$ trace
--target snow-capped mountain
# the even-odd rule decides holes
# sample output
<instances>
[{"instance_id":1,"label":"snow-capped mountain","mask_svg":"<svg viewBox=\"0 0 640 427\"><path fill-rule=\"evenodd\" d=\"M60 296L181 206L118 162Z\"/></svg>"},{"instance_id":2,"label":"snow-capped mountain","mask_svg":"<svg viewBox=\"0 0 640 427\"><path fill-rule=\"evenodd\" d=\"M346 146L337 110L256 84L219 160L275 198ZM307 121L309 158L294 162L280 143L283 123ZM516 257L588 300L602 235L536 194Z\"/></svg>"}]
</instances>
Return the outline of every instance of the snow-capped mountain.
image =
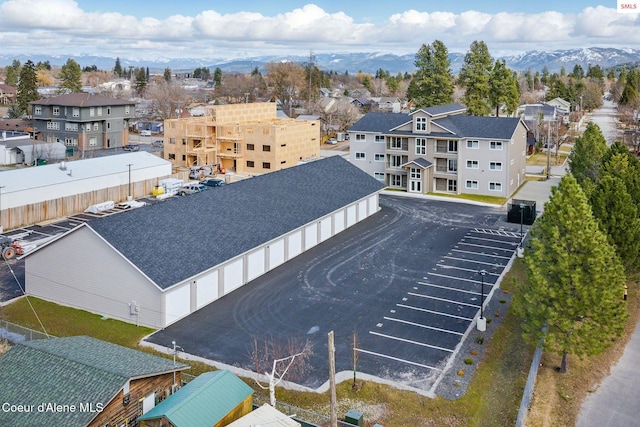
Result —
<instances>
[{"instance_id":1,"label":"snow-capped mountain","mask_svg":"<svg viewBox=\"0 0 640 427\"><path fill-rule=\"evenodd\" d=\"M623 49L592 47L579 49L557 50L551 52L539 51L530 51L521 54L494 59L504 59L508 67L517 71L525 70L542 71L545 66L551 73L560 71L563 66L569 73L577 63L586 71L589 65L598 65L604 69L626 63L640 62L640 49ZM256 67L262 70L267 62L291 61L301 63L309 63L309 56L278 56L239 57L230 59L218 58L186 58L182 59L162 58L148 60L120 57L121 67L147 67L154 71L161 71L168 67L174 71L190 71L199 67L208 67L212 70L218 67L224 72L248 72ZM360 71L374 74L377 70L381 69L393 74L415 71L415 54L399 55L384 53L338 53L336 54L317 54L313 56L313 61L321 70L355 74ZM30 59L33 63L49 61L52 66L61 66L71 57L82 67L96 65L98 69L107 70L114 69L115 58L102 56L74 55L65 56L25 55L13 56L0 54L0 66L10 65L15 58L23 63ZM456 74L463 65L465 53L449 53L452 71Z\"/></svg>"}]
</instances>

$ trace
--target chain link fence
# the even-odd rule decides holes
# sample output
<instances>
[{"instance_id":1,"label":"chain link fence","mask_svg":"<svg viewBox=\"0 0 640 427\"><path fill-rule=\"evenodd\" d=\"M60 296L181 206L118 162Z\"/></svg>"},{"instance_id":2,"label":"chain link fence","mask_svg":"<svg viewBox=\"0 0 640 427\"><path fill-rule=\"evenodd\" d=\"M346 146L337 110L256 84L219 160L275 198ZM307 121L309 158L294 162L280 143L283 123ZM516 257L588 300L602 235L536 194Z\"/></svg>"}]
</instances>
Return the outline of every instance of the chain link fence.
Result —
<instances>
[{"instance_id":1,"label":"chain link fence","mask_svg":"<svg viewBox=\"0 0 640 427\"><path fill-rule=\"evenodd\" d=\"M19 342L39 339L54 338L51 335L25 327L5 321L0 320L0 340L5 340L14 344Z\"/></svg>"}]
</instances>

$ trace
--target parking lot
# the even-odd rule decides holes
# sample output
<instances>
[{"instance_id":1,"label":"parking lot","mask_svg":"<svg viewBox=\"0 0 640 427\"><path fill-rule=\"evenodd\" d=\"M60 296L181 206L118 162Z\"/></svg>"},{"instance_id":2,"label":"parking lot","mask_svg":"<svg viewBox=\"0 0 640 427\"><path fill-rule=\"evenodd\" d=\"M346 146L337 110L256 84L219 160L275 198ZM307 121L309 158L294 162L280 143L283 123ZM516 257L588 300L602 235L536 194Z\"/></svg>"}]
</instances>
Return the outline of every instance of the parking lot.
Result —
<instances>
[{"instance_id":1,"label":"parking lot","mask_svg":"<svg viewBox=\"0 0 640 427\"><path fill-rule=\"evenodd\" d=\"M448 363L480 311L481 291L484 281L484 300L491 298L495 285L513 256L520 240L519 225L506 223L506 212L499 208L387 195L381 197L381 212L167 328L151 336L149 342L169 348L173 340L188 353L230 366L252 369L248 354L252 340L275 342L309 340L314 346L310 373L296 382L312 389L325 387L328 380L327 333L334 330L336 346L336 370L347 378L351 376L354 333L358 358L357 373L430 395Z\"/></svg>"}]
</instances>

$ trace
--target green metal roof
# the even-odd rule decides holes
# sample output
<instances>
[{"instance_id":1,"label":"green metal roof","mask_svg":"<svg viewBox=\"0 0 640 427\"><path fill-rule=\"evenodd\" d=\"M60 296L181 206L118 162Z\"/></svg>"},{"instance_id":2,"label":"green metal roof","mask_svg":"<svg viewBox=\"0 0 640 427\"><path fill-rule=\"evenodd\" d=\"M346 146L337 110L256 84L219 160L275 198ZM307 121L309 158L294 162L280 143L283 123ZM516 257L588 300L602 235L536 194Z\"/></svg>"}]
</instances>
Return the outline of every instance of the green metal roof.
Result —
<instances>
[{"instance_id":1,"label":"green metal roof","mask_svg":"<svg viewBox=\"0 0 640 427\"><path fill-rule=\"evenodd\" d=\"M174 367L173 361L85 336L74 337L45 339L19 343L0 357L0 385L2 389L2 403L34 405L33 412L23 413L0 411L0 425L24 426L49 425L83 426L90 422L97 413L78 410L80 405L89 403L106 405L122 388L129 379L140 378L188 368L188 365L179 364ZM76 411L38 411L38 405L43 404L75 405Z\"/></svg>"},{"instance_id":2,"label":"green metal roof","mask_svg":"<svg viewBox=\"0 0 640 427\"><path fill-rule=\"evenodd\" d=\"M138 419L139 421L163 418L167 419L175 427L210 427L216 424L253 393L253 389L228 370L220 370L202 374Z\"/></svg>"}]
</instances>

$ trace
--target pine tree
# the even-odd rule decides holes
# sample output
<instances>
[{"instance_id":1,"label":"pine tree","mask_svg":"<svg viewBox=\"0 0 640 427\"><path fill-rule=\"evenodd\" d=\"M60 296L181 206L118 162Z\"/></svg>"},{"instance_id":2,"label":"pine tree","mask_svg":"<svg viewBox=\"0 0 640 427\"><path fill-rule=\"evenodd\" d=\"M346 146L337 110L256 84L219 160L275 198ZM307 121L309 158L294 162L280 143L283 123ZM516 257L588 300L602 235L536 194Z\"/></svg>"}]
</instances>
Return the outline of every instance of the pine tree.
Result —
<instances>
[{"instance_id":1,"label":"pine tree","mask_svg":"<svg viewBox=\"0 0 640 427\"><path fill-rule=\"evenodd\" d=\"M167 67L168 68L165 68L163 76L165 81L168 82L172 81L171 80L172 74L171 69Z\"/></svg>"},{"instance_id":2,"label":"pine tree","mask_svg":"<svg viewBox=\"0 0 640 427\"><path fill-rule=\"evenodd\" d=\"M19 79L21 69L21 65L20 61L14 59L11 65L6 67L5 74L6 72L5 83L10 86L17 87Z\"/></svg>"},{"instance_id":3,"label":"pine tree","mask_svg":"<svg viewBox=\"0 0 640 427\"><path fill-rule=\"evenodd\" d=\"M485 43L481 41L475 41L471 44L469 52L465 55L464 62L459 75L459 84L466 88L465 93L461 99L467 108L467 113L471 115L484 116L489 115L491 111L489 104L490 88L490 78L493 64L493 60Z\"/></svg>"},{"instance_id":4,"label":"pine tree","mask_svg":"<svg viewBox=\"0 0 640 427\"><path fill-rule=\"evenodd\" d=\"M29 59L21 68L19 82L17 88L17 100L18 108L21 114L29 114L29 103L39 99L40 97L37 90L37 77L34 63Z\"/></svg>"},{"instance_id":5,"label":"pine tree","mask_svg":"<svg viewBox=\"0 0 640 427\"><path fill-rule=\"evenodd\" d=\"M454 89L453 80L453 76L450 67L451 63L448 57L448 51L445 45L439 40L435 40L432 45L427 45L423 44L416 55L416 59L414 63L417 69L410 83L407 93L407 97L412 100L418 108L447 104L453 102L453 93Z\"/></svg>"},{"instance_id":6,"label":"pine tree","mask_svg":"<svg viewBox=\"0 0 640 427\"><path fill-rule=\"evenodd\" d=\"M536 222L531 231L530 248L525 259L527 267L528 283L519 283L520 294L513 305L524 320L522 324L524 336L533 343L542 342L545 349L562 355L561 372L566 372L569 354L581 356L599 354L622 333L627 314L623 298L625 276L619 258L594 219L585 195L573 176L567 174L553 190L550 199L545 205L544 213Z\"/></svg>"},{"instance_id":7,"label":"pine tree","mask_svg":"<svg viewBox=\"0 0 640 427\"><path fill-rule=\"evenodd\" d=\"M144 96L145 91L147 86L147 77L145 69L141 67L136 74L136 78L135 83L136 90L140 96Z\"/></svg>"},{"instance_id":8,"label":"pine tree","mask_svg":"<svg viewBox=\"0 0 640 427\"><path fill-rule=\"evenodd\" d=\"M114 74L118 77L122 77L123 75L123 70L120 61L119 57L117 57L115 63L114 69L113 70Z\"/></svg>"},{"instance_id":9,"label":"pine tree","mask_svg":"<svg viewBox=\"0 0 640 427\"><path fill-rule=\"evenodd\" d=\"M588 123L587 127L583 134L576 139L573 150L570 154L568 160L569 166L569 170L576 180L585 190L589 195L589 185L586 181L591 181L591 187L597 184L600 166L607 151L606 141L599 127L592 123Z\"/></svg>"},{"instance_id":10,"label":"pine tree","mask_svg":"<svg viewBox=\"0 0 640 427\"><path fill-rule=\"evenodd\" d=\"M82 84L81 79L82 73L81 68L77 62L73 59L69 58L65 64L61 67L60 78L62 81L60 87L65 89L72 93L78 93L82 92Z\"/></svg>"},{"instance_id":11,"label":"pine tree","mask_svg":"<svg viewBox=\"0 0 640 427\"><path fill-rule=\"evenodd\" d=\"M490 76L490 89L489 100L490 104L495 110L496 117L499 117L499 110L502 105L506 106L509 113L514 113L518 106L519 91L516 79L511 71L507 68L504 60L496 60Z\"/></svg>"},{"instance_id":12,"label":"pine tree","mask_svg":"<svg viewBox=\"0 0 640 427\"><path fill-rule=\"evenodd\" d=\"M222 82L222 70L218 67L216 67L215 71L214 69L213 79L215 83L216 88L217 87L221 86ZM257 66L252 73L252 75L259 75L259 72Z\"/></svg>"}]
</instances>

